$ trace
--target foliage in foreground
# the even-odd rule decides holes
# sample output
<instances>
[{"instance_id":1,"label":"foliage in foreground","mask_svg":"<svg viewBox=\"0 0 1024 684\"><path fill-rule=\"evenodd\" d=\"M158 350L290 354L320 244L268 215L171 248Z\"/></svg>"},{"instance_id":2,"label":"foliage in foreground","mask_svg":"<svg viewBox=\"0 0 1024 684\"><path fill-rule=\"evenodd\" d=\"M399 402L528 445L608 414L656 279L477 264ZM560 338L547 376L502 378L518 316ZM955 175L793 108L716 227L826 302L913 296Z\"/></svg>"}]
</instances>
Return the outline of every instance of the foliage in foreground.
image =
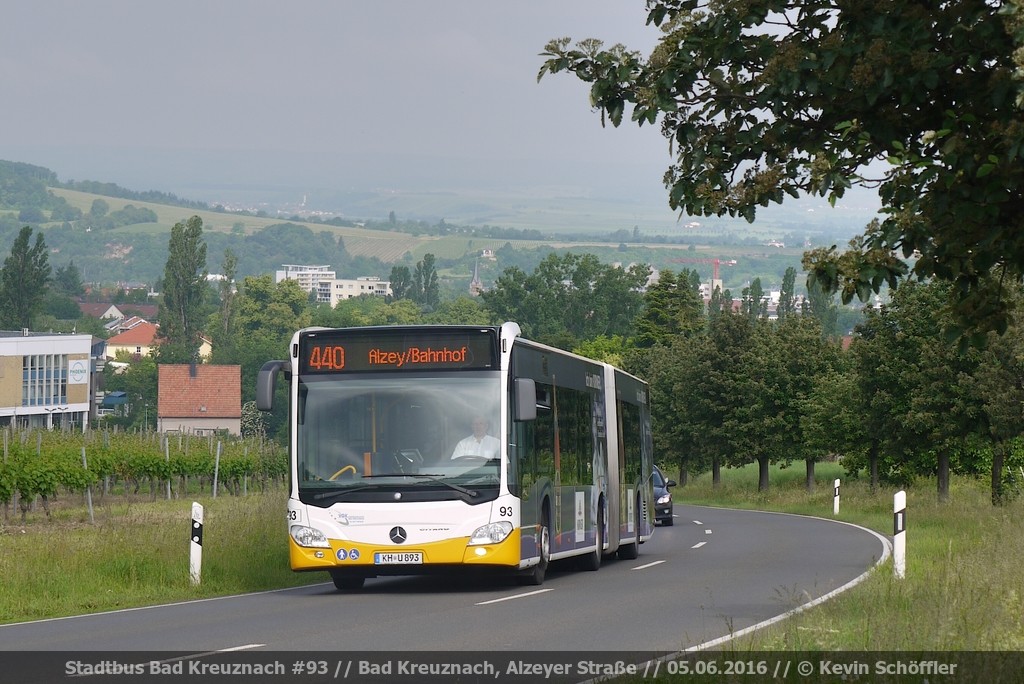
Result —
<instances>
[{"instance_id":1,"label":"foliage in foreground","mask_svg":"<svg viewBox=\"0 0 1024 684\"><path fill-rule=\"evenodd\" d=\"M567 72L590 84L589 105L618 127L628 107L637 125L661 123L661 133L670 140L676 160L664 175L670 206L692 216L733 215L753 221L757 208L805 193L839 199L852 184L879 189L883 219L872 222L843 255L833 247L813 250L804 256L811 278L850 301L856 294L862 301L908 274L953 282L955 329L983 339L985 331L1006 329L1011 302L1001 296L1005 283L1021 282L1024 253L1020 239L1024 135L1022 126L1024 14L1020 3L976 0L925 4L904 0L851 3L808 1L796 6L774 0L699 3L695 1L649 0L647 21L664 32L648 58L619 44L606 49L599 40L550 40L540 74Z\"/></svg>"}]
</instances>

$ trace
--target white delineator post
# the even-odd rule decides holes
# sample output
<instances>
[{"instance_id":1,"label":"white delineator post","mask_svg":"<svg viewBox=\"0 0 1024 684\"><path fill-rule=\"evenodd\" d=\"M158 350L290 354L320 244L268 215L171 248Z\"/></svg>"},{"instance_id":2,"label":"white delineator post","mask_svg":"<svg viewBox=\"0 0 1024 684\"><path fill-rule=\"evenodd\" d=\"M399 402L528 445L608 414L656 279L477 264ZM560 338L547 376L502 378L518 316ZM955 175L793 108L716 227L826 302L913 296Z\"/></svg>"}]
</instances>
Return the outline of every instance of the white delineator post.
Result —
<instances>
[{"instance_id":1,"label":"white delineator post","mask_svg":"<svg viewBox=\"0 0 1024 684\"><path fill-rule=\"evenodd\" d=\"M900 579L905 578L906 564L906 491L900 490L894 496L894 528L893 545L894 575Z\"/></svg>"},{"instance_id":2,"label":"white delineator post","mask_svg":"<svg viewBox=\"0 0 1024 684\"><path fill-rule=\"evenodd\" d=\"M840 479L834 479L834 491L833 514L837 516L839 512L840 498Z\"/></svg>"},{"instance_id":3,"label":"white delineator post","mask_svg":"<svg viewBox=\"0 0 1024 684\"><path fill-rule=\"evenodd\" d=\"M190 576L192 584L198 585L201 580L202 548L203 524L203 506L197 502L193 502L192 507L192 513L190 541Z\"/></svg>"}]
</instances>

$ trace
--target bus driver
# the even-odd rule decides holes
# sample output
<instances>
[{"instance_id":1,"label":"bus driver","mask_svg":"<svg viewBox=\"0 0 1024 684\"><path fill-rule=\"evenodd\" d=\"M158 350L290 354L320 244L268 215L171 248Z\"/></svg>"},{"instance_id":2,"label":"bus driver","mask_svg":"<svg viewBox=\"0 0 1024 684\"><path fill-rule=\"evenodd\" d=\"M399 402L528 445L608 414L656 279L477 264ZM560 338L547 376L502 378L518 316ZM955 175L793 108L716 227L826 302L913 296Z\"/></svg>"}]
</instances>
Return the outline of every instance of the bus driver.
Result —
<instances>
[{"instance_id":1,"label":"bus driver","mask_svg":"<svg viewBox=\"0 0 1024 684\"><path fill-rule=\"evenodd\" d=\"M486 418L478 415L474 417L472 424L474 433L458 442L451 456L452 459L468 456L475 456L490 459L499 457L500 442L497 438L487 434L489 430L489 424Z\"/></svg>"}]
</instances>

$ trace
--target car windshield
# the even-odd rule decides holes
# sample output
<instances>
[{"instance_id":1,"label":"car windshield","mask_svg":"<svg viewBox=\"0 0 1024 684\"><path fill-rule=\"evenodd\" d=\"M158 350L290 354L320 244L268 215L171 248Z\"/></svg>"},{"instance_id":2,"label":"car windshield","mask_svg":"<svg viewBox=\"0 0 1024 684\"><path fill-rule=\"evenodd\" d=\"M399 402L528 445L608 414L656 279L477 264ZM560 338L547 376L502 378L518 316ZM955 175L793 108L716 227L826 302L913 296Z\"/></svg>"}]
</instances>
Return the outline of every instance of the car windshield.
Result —
<instances>
[{"instance_id":1,"label":"car windshield","mask_svg":"<svg viewBox=\"0 0 1024 684\"><path fill-rule=\"evenodd\" d=\"M665 481L660 470L656 466L653 470L653 483L655 487L665 487Z\"/></svg>"},{"instance_id":2,"label":"car windshield","mask_svg":"<svg viewBox=\"0 0 1024 684\"><path fill-rule=\"evenodd\" d=\"M407 375L389 378L363 376L341 380L336 376L320 376L303 379L299 388L297 472L300 494L311 502L327 505L340 500L363 500L385 491L393 497L395 491L432 491L434 498L475 497L484 489L497 489L500 473L498 377L493 373L461 373L441 376Z\"/></svg>"}]
</instances>

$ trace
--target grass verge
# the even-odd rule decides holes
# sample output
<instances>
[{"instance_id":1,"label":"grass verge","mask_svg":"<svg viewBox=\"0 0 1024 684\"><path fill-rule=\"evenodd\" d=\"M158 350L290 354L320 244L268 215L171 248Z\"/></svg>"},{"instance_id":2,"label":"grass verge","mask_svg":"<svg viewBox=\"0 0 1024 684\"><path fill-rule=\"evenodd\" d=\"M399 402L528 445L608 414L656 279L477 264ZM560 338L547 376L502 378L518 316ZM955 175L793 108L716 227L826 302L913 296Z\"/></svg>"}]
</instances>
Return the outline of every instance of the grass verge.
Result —
<instances>
[{"instance_id":1,"label":"grass verge","mask_svg":"<svg viewBox=\"0 0 1024 684\"><path fill-rule=\"evenodd\" d=\"M986 482L954 477L948 503L939 503L934 481L920 481L907 489L906 577L895 578L891 558L856 587L819 606L797 614L771 627L737 638L722 648L737 651L825 651L848 650L883 651L1024 651L1024 582L1020 579L1024 558L1024 500L1018 499L1003 507L992 507ZM677 502L736 508L752 508L810 515L858 524L892 538L894 488L881 488L873 493L864 480L848 479L837 464L818 464L814 492L805 490L803 468L773 469L768 493L756 493L757 467L723 471L721 486L713 488L709 474L673 491ZM833 480L841 479L839 515L833 515Z\"/></svg>"},{"instance_id":2,"label":"grass verge","mask_svg":"<svg viewBox=\"0 0 1024 684\"><path fill-rule=\"evenodd\" d=\"M13 622L286 587L326 580L320 573L298 574L289 571L284 521L285 495L283 490L238 497L198 498L205 505L203 578L197 587L189 582L188 563L191 500L153 501L100 505L95 524L87 524L83 509L65 505L48 521L37 515L23 525L12 518L0 527L0 622ZM933 482L921 482L908 489L907 572L905 579L894 579L891 560L877 569L861 584L832 600L770 627L734 640L722 648L738 651L914 651L1024 650L1024 583L1020 580L1024 559L1024 499L999 508L991 507L984 482L954 478L950 503L938 504ZM819 464L815 491L805 491L802 468L773 469L769 492L757 494L755 468L725 470L720 487L713 487L707 475L675 490L676 502L778 511L832 518L832 480L845 477L835 464ZM871 492L864 481L843 479L839 520L862 525L887 536L892 534L892 488Z\"/></svg>"},{"instance_id":3,"label":"grass verge","mask_svg":"<svg viewBox=\"0 0 1024 684\"><path fill-rule=\"evenodd\" d=\"M83 510L61 506L49 521L32 515L26 524L12 518L0 527L0 624L294 586L326 579L320 574L295 574L289 569L284 517L286 493L282 490L239 497L197 498L204 507L204 527L202 581L197 587L191 584L189 573L191 499L113 504L97 507L95 525L84 522Z\"/></svg>"}]
</instances>

